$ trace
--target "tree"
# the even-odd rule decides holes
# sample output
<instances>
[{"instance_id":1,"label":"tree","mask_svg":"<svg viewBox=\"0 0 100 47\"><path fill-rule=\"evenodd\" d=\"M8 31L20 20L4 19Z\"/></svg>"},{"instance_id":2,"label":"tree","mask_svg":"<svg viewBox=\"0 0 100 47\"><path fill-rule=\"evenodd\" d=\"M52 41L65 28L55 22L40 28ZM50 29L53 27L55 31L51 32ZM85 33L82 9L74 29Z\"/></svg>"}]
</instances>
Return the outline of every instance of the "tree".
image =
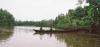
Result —
<instances>
[{"instance_id":1,"label":"tree","mask_svg":"<svg viewBox=\"0 0 100 47\"><path fill-rule=\"evenodd\" d=\"M11 14L6 10L0 9L0 26L13 26L14 24L14 20L15 22L13 15Z\"/></svg>"}]
</instances>

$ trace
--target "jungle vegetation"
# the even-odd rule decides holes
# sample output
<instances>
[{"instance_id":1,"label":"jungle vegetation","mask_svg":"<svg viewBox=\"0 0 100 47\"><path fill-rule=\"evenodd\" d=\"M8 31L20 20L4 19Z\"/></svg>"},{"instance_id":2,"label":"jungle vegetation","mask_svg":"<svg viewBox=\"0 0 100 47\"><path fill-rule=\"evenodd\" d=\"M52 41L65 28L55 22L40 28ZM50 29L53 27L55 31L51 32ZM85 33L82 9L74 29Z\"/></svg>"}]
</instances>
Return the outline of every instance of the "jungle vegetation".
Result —
<instances>
[{"instance_id":1,"label":"jungle vegetation","mask_svg":"<svg viewBox=\"0 0 100 47\"><path fill-rule=\"evenodd\" d=\"M71 9L67 12L69 13L63 14L59 14L57 18L56 16L55 22L55 26L61 28L73 27L82 26L90 26L94 24L95 26L98 25L96 26L100 25L100 0L86 0L86 2L90 5L82 7L81 7L82 2L83 4L83 0L79 0L79 4L80 6L79 6L75 9Z\"/></svg>"},{"instance_id":2,"label":"jungle vegetation","mask_svg":"<svg viewBox=\"0 0 100 47\"><path fill-rule=\"evenodd\" d=\"M12 26L14 25L14 23L15 20L12 14L6 10L3 10L1 7L0 12L0 27L6 27L9 26L7 27Z\"/></svg>"}]
</instances>

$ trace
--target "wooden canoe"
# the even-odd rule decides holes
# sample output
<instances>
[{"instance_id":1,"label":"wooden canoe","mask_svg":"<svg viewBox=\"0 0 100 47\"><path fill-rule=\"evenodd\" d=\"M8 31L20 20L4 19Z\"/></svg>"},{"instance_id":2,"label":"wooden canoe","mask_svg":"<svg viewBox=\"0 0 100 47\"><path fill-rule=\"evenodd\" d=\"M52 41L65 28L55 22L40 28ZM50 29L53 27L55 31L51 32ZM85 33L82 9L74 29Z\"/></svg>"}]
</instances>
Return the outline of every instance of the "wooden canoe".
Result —
<instances>
[{"instance_id":1,"label":"wooden canoe","mask_svg":"<svg viewBox=\"0 0 100 47\"><path fill-rule=\"evenodd\" d=\"M40 30L32 29L37 33L60 33L73 32L86 32L86 33L90 31L88 29L84 29L83 27L83 29L79 28L80 29L76 29L64 30L59 29L61 30Z\"/></svg>"},{"instance_id":2,"label":"wooden canoe","mask_svg":"<svg viewBox=\"0 0 100 47\"><path fill-rule=\"evenodd\" d=\"M76 31L68 30L70 31L66 30L35 30L35 29L33 30L37 33L61 33L70 32L74 32Z\"/></svg>"}]
</instances>

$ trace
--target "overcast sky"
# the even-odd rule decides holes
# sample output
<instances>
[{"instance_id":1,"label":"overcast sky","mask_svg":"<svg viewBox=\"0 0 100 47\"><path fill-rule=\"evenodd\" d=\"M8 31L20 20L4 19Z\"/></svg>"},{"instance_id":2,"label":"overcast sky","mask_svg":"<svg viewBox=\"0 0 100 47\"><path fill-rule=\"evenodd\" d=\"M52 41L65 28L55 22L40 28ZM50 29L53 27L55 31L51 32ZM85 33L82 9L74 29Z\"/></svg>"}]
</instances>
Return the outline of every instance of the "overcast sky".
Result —
<instances>
[{"instance_id":1,"label":"overcast sky","mask_svg":"<svg viewBox=\"0 0 100 47\"><path fill-rule=\"evenodd\" d=\"M8 10L12 15L13 13L13 17L14 16L16 20L24 20L22 21L29 20L33 20L34 21L46 19L56 19L54 18L58 16L58 14L63 13L65 13L70 9L76 8L77 5L76 5L78 1L76 0L0 0L0 8L2 8Z\"/></svg>"}]
</instances>

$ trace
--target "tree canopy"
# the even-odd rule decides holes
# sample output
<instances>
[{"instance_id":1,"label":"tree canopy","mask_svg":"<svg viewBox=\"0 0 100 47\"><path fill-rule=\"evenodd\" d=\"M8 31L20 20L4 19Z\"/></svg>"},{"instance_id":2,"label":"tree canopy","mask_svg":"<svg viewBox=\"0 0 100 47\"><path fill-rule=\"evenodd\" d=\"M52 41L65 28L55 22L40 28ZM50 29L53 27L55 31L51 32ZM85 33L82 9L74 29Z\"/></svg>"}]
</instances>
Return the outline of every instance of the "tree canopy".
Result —
<instances>
[{"instance_id":1,"label":"tree canopy","mask_svg":"<svg viewBox=\"0 0 100 47\"><path fill-rule=\"evenodd\" d=\"M63 14L63 17L62 15L58 15L58 17L56 17L55 22L56 27L65 28L69 27L73 26L71 27L76 26L91 26L92 23L96 23L96 25L100 24L100 0L86 0L88 4L89 2L89 5L88 6L84 6L83 8L80 6L79 6L75 9L70 9L67 14ZM81 3L85 0L79 0L79 4L83 4Z\"/></svg>"},{"instance_id":2,"label":"tree canopy","mask_svg":"<svg viewBox=\"0 0 100 47\"><path fill-rule=\"evenodd\" d=\"M15 22L13 15L6 10L0 9L0 26L13 26L14 24L14 20Z\"/></svg>"}]
</instances>

